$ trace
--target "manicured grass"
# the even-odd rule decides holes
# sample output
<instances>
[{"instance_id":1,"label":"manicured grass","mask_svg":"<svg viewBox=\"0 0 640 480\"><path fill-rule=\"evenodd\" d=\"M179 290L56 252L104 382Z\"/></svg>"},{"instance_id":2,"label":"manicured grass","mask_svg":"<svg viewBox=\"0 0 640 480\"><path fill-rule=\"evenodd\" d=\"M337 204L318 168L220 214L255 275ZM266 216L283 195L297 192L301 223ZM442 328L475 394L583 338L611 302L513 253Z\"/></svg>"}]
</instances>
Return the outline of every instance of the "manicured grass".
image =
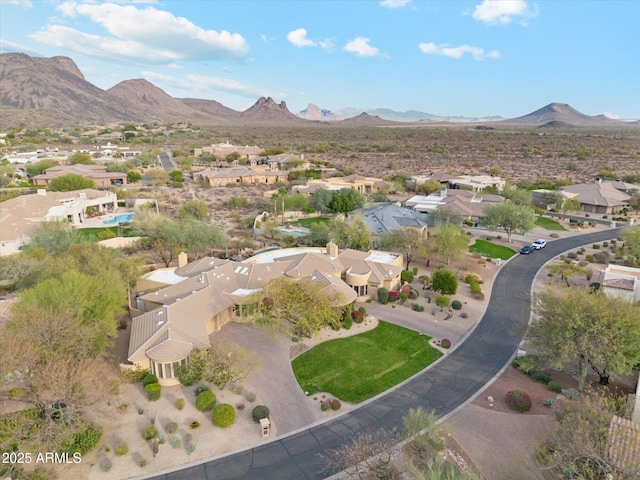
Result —
<instances>
[{"instance_id":1,"label":"manicured grass","mask_svg":"<svg viewBox=\"0 0 640 480\"><path fill-rule=\"evenodd\" d=\"M508 247L497 245L485 240L477 239L475 243L469 247L469 251L473 253L479 253L484 256L494 258L498 258L504 260L511 258L516 252Z\"/></svg>"},{"instance_id":2,"label":"manicured grass","mask_svg":"<svg viewBox=\"0 0 640 480\"><path fill-rule=\"evenodd\" d=\"M284 223L287 225L299 225L303 227L309 227L315 224L325 224L331 219L328 217L309 217L307 218L300 218L293 221L288 221Z\"/></svg>"},{"instance_id":3,"label":"manicured grass","mask_svg":"<svg viewBox=\"0 0 640 480\"><path fill-rule=\"evenodd\" d=\"M292 365L294 373L302 389L310 394L327 391L341 400L353 403L358 403L385 391L410 377L420 371L440 357L442 353L428 344L430 337L414 331L381 320L375 329L347 338L328 341L313 348L293 360Z\"/></svg>"},{"instance_id":4,"label":"manicured grass","mask_svg":"<svg viewBox=\"0 0 640 480\"><path fill-rule=\"evenodd\" d=\"M536 225L537 225L547 230L567 230L556 221L550 218L539 216L536 219Z\"/></svg>"},{"instance_id":5,"label":"manicured grass","mask_svg":"<svg viewBox=\"0 0 640 480\"><path fill-rule=\"evenodd\" d=\"M105 230L110 230L117 235L118 233L118 226L113 227L97 228L86 228L76 229L77 234L82 238L87 241L92 242L97 242L101 239L98 238L98 233ZM132 236L132 229L128 227L121 227L121 233L123 237Z\"/></svg>"}]
</instances>

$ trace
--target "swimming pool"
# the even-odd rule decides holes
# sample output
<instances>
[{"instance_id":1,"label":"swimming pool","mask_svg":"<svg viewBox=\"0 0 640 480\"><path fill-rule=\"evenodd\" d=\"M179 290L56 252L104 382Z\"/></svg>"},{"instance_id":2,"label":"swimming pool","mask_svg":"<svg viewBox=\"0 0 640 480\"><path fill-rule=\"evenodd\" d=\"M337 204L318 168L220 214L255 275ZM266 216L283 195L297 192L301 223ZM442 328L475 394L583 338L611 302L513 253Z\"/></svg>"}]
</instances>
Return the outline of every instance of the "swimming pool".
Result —
<instances>
[{"instance_id":1,"label":"swimming pool","mask_svg":"<svg viewBox=\"0 0 640 480\"><path fill-rule=\"evenodd\" d=\"M309 235L310 231L309 230L286 228L282 228L284 229L280 229L281 234L285 235L300 236L304 236Z\"/></svg>"},{"instance_id":2,"label":"swimming pool","mask_svg":"<svg viewBox=\"0 0 640 480\"><path fill-rule=\"evenodd\" d=\"M132 218L134 215L133 213L130 213L126 214L120 214L110 219L103 222L104 225L111 225L130 222Z\"/></svg>"}]
</instances>

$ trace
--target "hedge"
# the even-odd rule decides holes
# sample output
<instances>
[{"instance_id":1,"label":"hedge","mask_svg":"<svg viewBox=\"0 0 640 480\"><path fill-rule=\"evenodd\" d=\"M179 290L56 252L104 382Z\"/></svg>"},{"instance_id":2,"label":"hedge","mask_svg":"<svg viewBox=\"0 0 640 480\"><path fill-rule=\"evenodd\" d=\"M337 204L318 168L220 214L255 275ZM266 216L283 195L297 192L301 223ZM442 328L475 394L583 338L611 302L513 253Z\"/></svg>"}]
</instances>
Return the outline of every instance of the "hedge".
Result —
<instances>
[{"instance_id":1,"label":"hedge","mask_svg":"<svg viewBox=\"0 0 640 480\"><path fill-rule=\"evenodd\" d=\"M158 383L154 383L147 385L144 388L147 393L147 397L149 401L156 401L160 398L161 392L161 385Z\"/></svg>"},{"instance_id":2,"label":"hedge","mask_svg":"<svg viewBox=\"0 0 640 480\"><path fill-rule=\"evenodd\" d=\"M158 377L155 375L148 373L142 380L143 386L145 386L145 387L150 384L158 383Z\"/></svg>"},{"instance_id":3,"label":"hedge","mask_svg":"<svg viewBox=\"0 0 640 480\"><path fill-rule=\"evenodd\" d=\"M387 304L389 301L389 290L385 288L379 288L378 291L378 301L382 304Z\"/></svg>"},{"instance_id":4,"label":"hedge","mask_svg":"<svg viewBox=\"0 0 640 480\"><path fill-rule=\"evenodd\" d=\"M229 404L220 404L213 408L212 416L212 420L215 426L222 428L225 428L233 424L235 421L236 412L233 406Z\"/></svg>"},{"instance_id":5,"label":"hedge","mask_svg":"<svg viewBox=\"0 0 640 480\"><path fill-rule=\"evenodd\" d=\"M217 399L214 393L208 390L205 390L197 395L195 405L198 411L208 411L213 409Z\"/></svg>"}]
</instances>

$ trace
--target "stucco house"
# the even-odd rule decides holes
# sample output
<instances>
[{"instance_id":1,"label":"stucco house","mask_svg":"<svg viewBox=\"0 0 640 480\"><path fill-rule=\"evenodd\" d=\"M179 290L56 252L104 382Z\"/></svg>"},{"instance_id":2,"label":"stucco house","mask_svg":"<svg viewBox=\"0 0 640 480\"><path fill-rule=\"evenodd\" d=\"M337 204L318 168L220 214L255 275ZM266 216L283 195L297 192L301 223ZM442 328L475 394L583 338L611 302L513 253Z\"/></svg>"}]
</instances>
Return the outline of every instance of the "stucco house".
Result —
<instances>
[{"instance_id":1,"label":"stucco house","mask_svg":"<svg viewBox=\"0 0 640 480\"><path fill-rule=\"evenodd\" d=\"M159 378L161 385L177 385L176 367L188 363L191 350L210 346L210 337L228 322L241 320L243 307L266 283L283 276L295 281L313 282L321 293L338 294L336 306L345 305L357 300L366 300L381 287L392 289L399 287L403 261L402 254L376 251L364 252L346 249L341 251L331 242L326 248L295 248L266 252L241 262L207 257L173 269L160 269L145 275L138 283L135 308L131 308L132 324L128 360L138 368L147 368Z\"/></svg>"},{"instance_id":2,"label":"stucco house","mask_svg":"<svg viewBox=\"0 0 640 480\"><path fill-rule=\"evenodd\" d=\"M442 186L452 189L465 189L477 192L481 192L490 187L497 189L498 191L502 191L506 182L499 177L494 175L461 175L455 176L444 173L432 173L425 175L416 175L412 176L406 181L407 187L414 188L432 180L439 182Z\"/></svg>"},{"instance_id":3,"label":"stucco house","mask_svg":"<svg viewBox=\"0 0 640 480\"><path fill-rule=\"evenodd\" d=\"M64 220L74 225L83 224L88 207L94 207L101 213L112 212L117 209L117 195L111 192L89 189L67 192L49 192L43 189L39 189L36 194L24 195L0 203L0 256L18 252L21 247L29 243L31 234L41 221Z\"/></svg>"},{"instance_id":4,"label":"stucco house","mask_svg":"<svg viewBox=\"0 0 640 480\"><path fill-rule=\"evenodd\" d=\"M604 278L601 284L604 292L607 295L624 299L631 303L640 303L640 268L629 267L620 265L611 264L606 267L604 274Z\"/></svg>"},{"instance_id":5,"label":"stucco house","mask_svg":"<svg viewBox=\"0 0 640 480\"><path fill-rule=\"evenodd\" d=\"M92 165L76 164L74 165L60 165L51 167L45 170L44 174L33 176L33 183L38 186L46 186L50 184L52 180L61 176L69 174L75 174L94 181L96 188L105 188L113 186L127 185L127 174L120 172L108 172L106 166L102 165Z\"/></svg>"},{"instance_id":6,"label":"stucco house","mask_svg":"<svg viewBox=\"0 0 640 480\"><path fill-rule=\"evenodd\" d=\"M220 186L247 185L273 185L279 183L288 183L288 171L277 171L269 170L265 167L235 167L216 170L206 170L194 174L194 179L204 185L213 187Z\"/></svg>"},{"instance_id":7,"label":"stucco house","mask_svg":"<svg viewBox=\"0 0 640 480\"><path fill-rule=\"evenodd\" d=\"M433 223L427 214L407 208L395 203L386 202L371 208L361 208L350 212L349 219L355 213L361 214L367 227L373 236L378 237L395 230L406 228L411 228L420 231L426 238L429 226L433 226Z\"/></svg>"},{"instance_id":8,"label":"stucco house","mask_svg":"<svg viewBox=\"0 0 640 480\"><path fill-rule=\"evenodd\" d=\"M428 213L437 211L440 208L446 208L459 214L466 219L476 223L485 216L484 211L487 206L496 204L505 201L503 197L493 194L482 194L466 190L460 190L444 188L427 196L417 195L404 202L406 206L416 211Z\"/></svg>"},{"instance_id":9,"label":"stucco house","mask_svg":"<svg viewBox=\"0 0 640 480\"><path fill-rule=\"evenodd\" d=\"M359 175L351 175L343 177L333 177L326 179L308 180L305 185L298 185L293 187L292 190L295 193L301 193L311 195L316 191L321 189L330 190L340 190L344 188L351 188L356 190L362 194L370 194L391 189L393 184L382 179L373 177L366 177Z\"/></svg>"},{"instance_id":10,"label":"stucco house","mask_svg":"<svg viewBox=\"0 0 640 480\"><path fill-rule=\"evenodd\" d=\"M571 194L579 201L584 211L589 213L610 214L618 213L622 209L628 206L628 202L634 192L640 191L640 186L619 181L607 181L599 179L594 182L572 185L560 188L562 191Z\"/></svg>"}]
</instances>

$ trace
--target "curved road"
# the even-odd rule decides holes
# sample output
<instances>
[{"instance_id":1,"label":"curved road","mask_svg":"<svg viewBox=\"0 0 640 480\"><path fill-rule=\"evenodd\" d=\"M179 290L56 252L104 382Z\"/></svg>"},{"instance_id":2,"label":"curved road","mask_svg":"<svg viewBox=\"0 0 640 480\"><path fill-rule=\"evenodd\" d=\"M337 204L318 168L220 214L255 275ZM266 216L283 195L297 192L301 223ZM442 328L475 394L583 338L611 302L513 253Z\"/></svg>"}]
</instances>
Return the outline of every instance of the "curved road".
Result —
<instances>
[{"instance_id":1,"label":"curved road","mask_svg":"<svg viewBox=\"0 0 640 480\"><path fill-rule=\"evenodd\" d=\"M410 408L422 407L426 410L434 409L438 416L449 414L486 386L510 360L521 342L530 317L530 292L536 272L550 259L570 249L615 238L619 228L566 238L549 242L546 248L527 255L518 255L505 264L496 276L487 310L478 325L461 345L438 363L398 387L360 407L325 423L275 439L267 443L203 463L151 477L164 480L223 480L240 479L273 480L299 479L312 480L324 478L330 474L323 471L317 455L328 449L335 449L361 430L402 428L402 419Z\"/></svg>"}]
</instances>

